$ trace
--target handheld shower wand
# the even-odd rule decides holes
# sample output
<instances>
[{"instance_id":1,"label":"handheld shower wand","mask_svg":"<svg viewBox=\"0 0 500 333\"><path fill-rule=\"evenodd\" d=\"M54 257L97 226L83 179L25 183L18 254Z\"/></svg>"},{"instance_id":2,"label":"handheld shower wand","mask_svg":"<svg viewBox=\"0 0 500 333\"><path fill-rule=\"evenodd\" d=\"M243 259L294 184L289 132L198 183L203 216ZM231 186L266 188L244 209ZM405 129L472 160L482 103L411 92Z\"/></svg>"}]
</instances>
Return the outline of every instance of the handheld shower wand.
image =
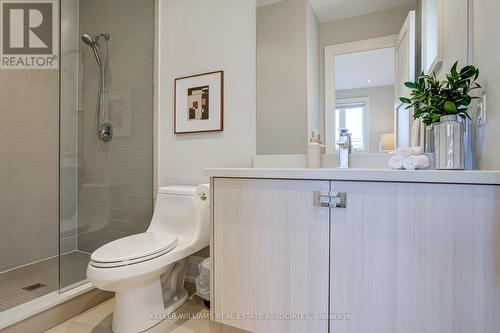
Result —
<instances>
[{"instance_id":1,"label":"handheld shower wand","mask_svg":"<svg viewBox=\"0 0 500 333\"><path fill-rule=\"evenodd\" d=\"M99 41L103 37L106 42L110 40L111 36L109 33L102 34L96 35L85 34L81 36L81 40L92 49L95 58L100 71L100 83L98 89L98 99L96 115L96 132L99 138L103 142L107 142L111 141L113 135L112 126L110 121L108 100L106 94L106 60L104 59Z\"/></svg>"}]
</instances>

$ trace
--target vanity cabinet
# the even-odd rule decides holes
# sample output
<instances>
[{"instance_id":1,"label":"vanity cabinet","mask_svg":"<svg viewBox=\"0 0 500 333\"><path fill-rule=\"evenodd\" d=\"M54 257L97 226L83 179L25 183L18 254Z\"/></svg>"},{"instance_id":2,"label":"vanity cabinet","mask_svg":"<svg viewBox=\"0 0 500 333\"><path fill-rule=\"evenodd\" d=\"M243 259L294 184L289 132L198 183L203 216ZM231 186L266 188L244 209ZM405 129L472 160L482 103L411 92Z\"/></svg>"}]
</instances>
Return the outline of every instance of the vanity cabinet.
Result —
<instances>
[{"instance_id":1,"label":"vanity cabinet","mask_svg":"<svg viewBox=\"0 0 500 333\"><path fill-rule=\"evenodd\" d=\"M212 241L214 313L217 321L258 333L274 332L393 333L495 333L500 328L500 186L482 185L407 183L351 181L247 179L213 178L213 237ZM314 320L261 320L242 317L235 319L229 315L261 314L332 314L331 319L318 318ZM346 208L317 207L314 203L315 191L334 191L346 194Z\"/></svg>"},{"instance_id":2,"label":"vanity cabinet","mask_svg":"<svg viewBox=\"0 0 500 333\"><path fill-rule=\"evenodd\" d=\"M415 333L500 332L500 186L472 185L370 182L344 182L334 181L331 188L347 194L347 209L331 209L331 227L330 301L332 313L350 313L350 320L331 320L331 333Z\"/></svg>"},{"instance_id":3,"label":"vanity cabinet","mask_svg":"<svg viewBox=\"0 0 500 333\"><path fill-rule=\"evenodd\" d=\"M312 332L319 333L328 332L328 322L324 320L280 320L280 316L290 314L327 313L329 296L329 209L313 207L311 194L315 191L329 191L330 182L326 181L250 180L238 179L217 179L213 180L213 233L212 246L213 270L212 289L214 312L217 321L253 332L286 332L297 333ZM261 314L277 318L257 318Z\"/></svg>"}]
</instances>

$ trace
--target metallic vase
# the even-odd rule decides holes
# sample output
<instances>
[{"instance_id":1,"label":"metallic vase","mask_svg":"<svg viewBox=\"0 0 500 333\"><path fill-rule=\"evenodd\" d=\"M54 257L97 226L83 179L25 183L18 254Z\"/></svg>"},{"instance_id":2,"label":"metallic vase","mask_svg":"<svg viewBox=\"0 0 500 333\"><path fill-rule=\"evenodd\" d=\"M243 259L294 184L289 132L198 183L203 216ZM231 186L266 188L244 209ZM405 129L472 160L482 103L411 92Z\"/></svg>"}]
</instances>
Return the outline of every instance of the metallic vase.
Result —
<instances>
[{"instance_id":1,"label":"metallic vase","mask_svg":"<svg viewBox=\"0 0 500 333\"><path fill-rule=\"evenodd\" d=\"M425 135L425 153L434 153L435 148L434 131L434 124L430 124L432 125L426 126Z\"/></svg>"},{"instance_id":2,"label":"metallic vase","mask_svg":"<svg viewBox=\"0 0 500 333\"><path fill-rule=\"evenodd\" d=\"M449 115L441 117L440 123L434 124L435 158L436 169L459 170L463 170L465 166L464 155L464 124L459 119L457 115Z\"/></svg>"}]
</instances>

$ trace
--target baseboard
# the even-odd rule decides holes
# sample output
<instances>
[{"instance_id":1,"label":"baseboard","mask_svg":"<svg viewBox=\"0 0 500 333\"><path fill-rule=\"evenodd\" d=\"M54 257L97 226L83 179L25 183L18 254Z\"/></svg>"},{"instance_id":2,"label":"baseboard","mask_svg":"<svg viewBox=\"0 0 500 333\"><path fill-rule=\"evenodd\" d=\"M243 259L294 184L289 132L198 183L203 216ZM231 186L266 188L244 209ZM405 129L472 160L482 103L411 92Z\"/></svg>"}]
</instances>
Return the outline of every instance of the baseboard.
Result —
<instances>
[{"instance_id":1,"label":"baseboard","mask_svg":"<svg viewBox=\"0 0 500 333\"><path fill-rule=\"evenodd\" d=\"M44 332L82 313L114 296L114 293L102 291L97 289L94 289L90 291L75 297L35 315L19 322L0 331L0 333L40 332Z\"/></svg>"}]
</instances>

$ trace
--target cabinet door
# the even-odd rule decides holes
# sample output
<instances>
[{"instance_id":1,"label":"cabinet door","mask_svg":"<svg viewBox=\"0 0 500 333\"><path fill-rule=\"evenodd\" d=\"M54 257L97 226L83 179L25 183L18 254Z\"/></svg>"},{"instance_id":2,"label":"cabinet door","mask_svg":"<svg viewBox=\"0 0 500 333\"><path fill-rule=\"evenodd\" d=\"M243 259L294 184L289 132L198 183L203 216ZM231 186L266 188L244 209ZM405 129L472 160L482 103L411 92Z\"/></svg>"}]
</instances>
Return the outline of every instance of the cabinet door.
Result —
<instances>
[{"instance_id":1,"label":"cabinet door","mask_svg":"<svg viewBox=\"0 0 500 333\"><path fill-rule=\"evenodd\" d=\"M213 274L214 312L217 321L257 333L278 332L302 333L307 332L323 333L328 331L328 321L324 319L316 320L267 320L270 318L234 318L238 315L269 315L274 316L308 314L324 314L328 312L329 282L329 209L313 207L313 191L329 191L329 181L246 180L224 179L214 179L213 226L212 252L214 261Z\"/></svg>"},{"instance_id":2,"label":"cabinet door","mask_svg":"<svg viewBox=\"0 0 500 333\"><path fill-rule=\"evenodd\" d=\"M331 333L443 333L472 332L489 333L498 332L500 313L499 235L500 225L500 187L457 185L342 182L333 182L332 190L347 193L347 209L332 209L331 313L348 313L351 320L331 320Z\"/></svg>"}]
</instances>

